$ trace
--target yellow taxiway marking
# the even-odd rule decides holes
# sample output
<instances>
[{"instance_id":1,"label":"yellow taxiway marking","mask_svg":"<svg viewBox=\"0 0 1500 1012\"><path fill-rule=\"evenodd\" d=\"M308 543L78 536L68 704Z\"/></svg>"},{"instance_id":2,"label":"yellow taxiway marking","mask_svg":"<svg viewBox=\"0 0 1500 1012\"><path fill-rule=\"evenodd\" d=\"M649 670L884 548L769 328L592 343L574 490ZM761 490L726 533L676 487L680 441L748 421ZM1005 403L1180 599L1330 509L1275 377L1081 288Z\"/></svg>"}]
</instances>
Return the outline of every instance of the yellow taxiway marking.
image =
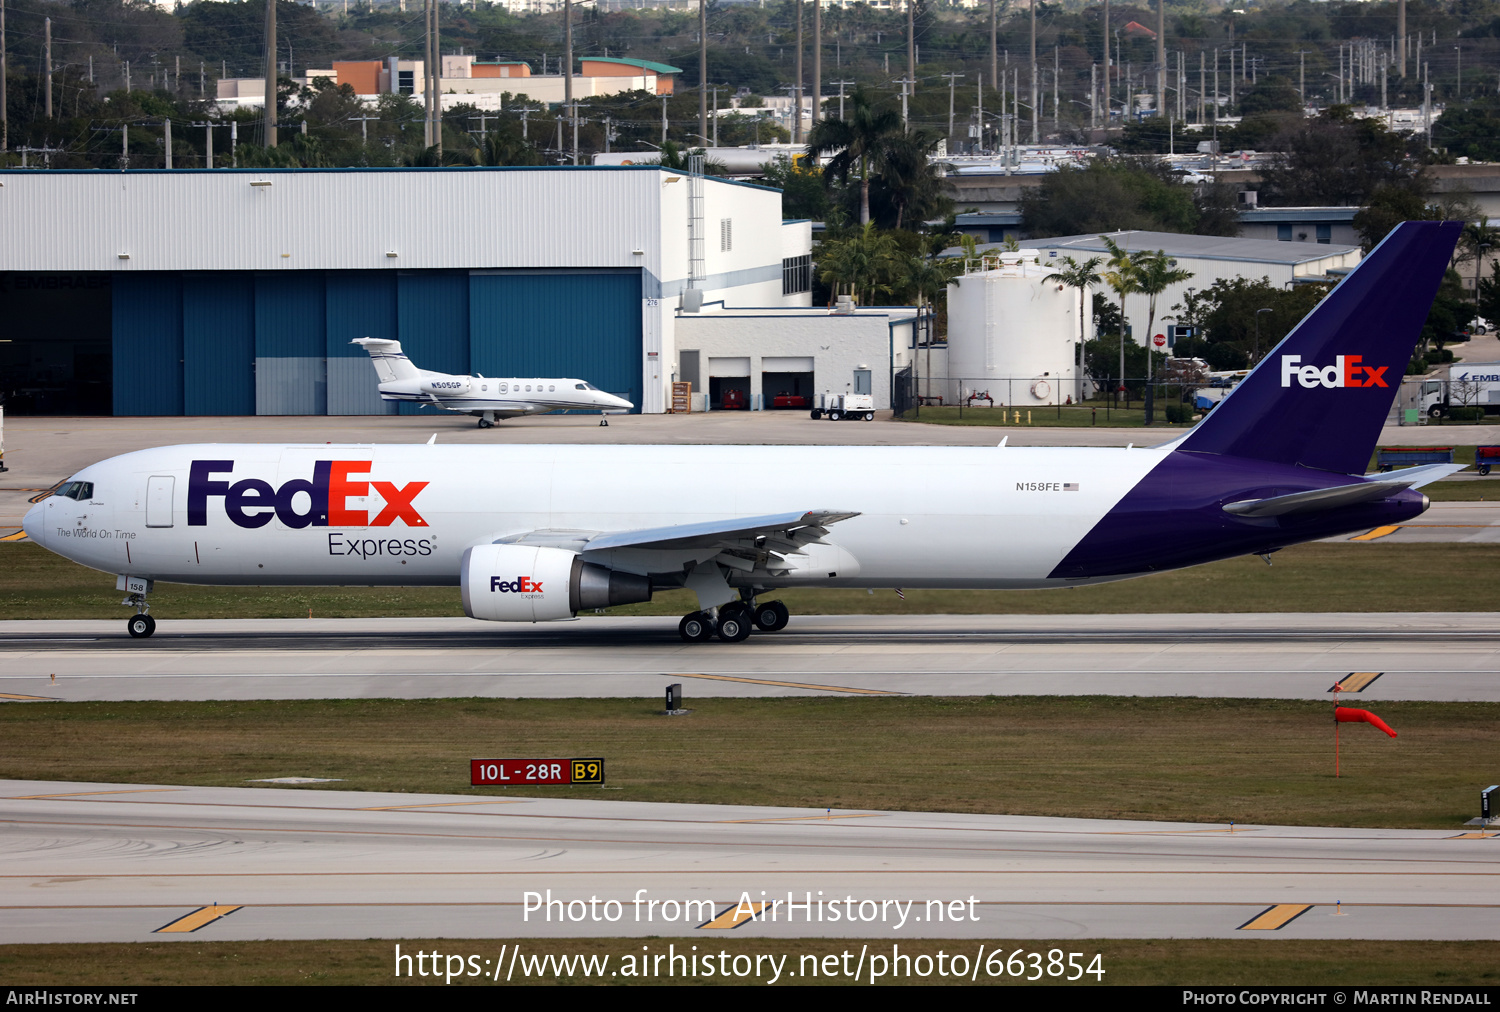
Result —
<instances>
[{"instance_id":1,"label":"yellow taxiway marking","mask_svg":"<svg viewBox=\"0 0 1500 1012\"><path fill-rule=\"evenodd\" d=\"M854 819L883 817L888 813L871 813L867 814L843 814L836 816L831 815L734 820L717 820L723 824L774 823L788 821L830 821L836 819Z\"/></svg>"},{"instance_id":2,"label":"yellow taxiway marking","mask_svg":"<svg viewBox=\"0 0 1500 1012\"><path fill-rule=\"evenodd\" d=\"M1361 692L1381 676L1384 672L1352 672L1348 675L1334 684L1328 691L1349 692Z\"/></svg>"},{"instance_id":3,"label":"yellow taxiway marking","mask_svg":"<svg viewBox=\"0 0 1500 1012\"><path fill-rule=\"evenodd\" d=\"M1312 904L1298 904L1284 903L1272 906L1240 926L1238 930L1278 930L1311 908Z\"/></svg>"},{"instance_id":4,"label":"yellow taxiway marking","mask_svg":"<svg viewBox=\"0 0 1500 1012\"><path fill-rule=\"evenodd\" d=\"M209 905L200 908L157 929L152 933L186 933L195 931L242 908L242 905Z\"/></svg>"},{"instance_id":5,"label":"yellow taxiway marking","mask_svg":"<svg viewBox=\"0 0 1500 1012\"><path fill-rule=\"evenodd\" d=\"M169 792L184 790L187 788L158 788L152 789L117 790L34 795L30 796L14 796L7 800L28 800L62 798L85 796Z\"/></svg>"},{"instance_id":6,"label":"yellow taxiway marking","mask_svg":"<svg viewBox=\"0 0 1500 1012\"><path fill-rule=\"evenodd\" d=\"M1457 835L1446 839L1479 839L1500 838L1500 833L1492 833L1481 831L1476 832L1469 832Z\"/></svg>"},{"instance_id":7,"label":"yellow taxiway marking","mask_svg":"<svg viewBox=\"0 0 1500 1012\"><path fill-rule=\"evenodd\" d=\"M783 681L733 676L696 673L668 673L662 677L682 677L796 688L862 694L893 695L902 695L907 694L898 691Z\"/></svg>"},{"instance_id":8,"label":"yellow taxiway marking","mask_svg":"<svg viewBox=\"0 0 1500 1012\"><path fill-rule=\"evenodd\" d=\"M1372 541L1389 535L1394 533L1400 529L1400 525L1388 525L1375 528L1364 534L1352 537L1347 540L1354 541Z\"/></svg>"},{"instance_id":9,"label":"yellow taxiway marking","mask_svg":"<svg viewBox=\"0 0 1500 1012\"><path fill-rule=\"evenodd\" d=\"M0 693L0 700L25 701L58 701L53 697L47 697L10 693Z\"/></svg>"},{"instance_id":10,"label":"yellow taxiway marking","mask_svg":"<svg viewBox=\"0 0 1500 1012\"><path fill-rule=\"evenodd\" d=\"M700 929L733 929L750 920L771 905L765 901L747 904L739 904L728 908L713 919L699 926Z\"/></svg>"},{"instance_id":11,"label":"yellow taxiway marking","mask_svg":"<svg viewBox=\"0 0 1500 1012\"><path fill-rule=\"evenodd\" d=\"M26 531L22 530L13 533L0 536L0 542L21 542L27 540L27 536Z\"/></svg>"},{"instance_id":12,"label":"yellow taxiway marking","mask_svg":"<svg viewBox=\"0 0 1500 1012\"><path fill-rule=\"evenodd\" d=\"M501 799L496 800L461 802L421 804L416 805L382 806L358 809L365 811L387 811L411 809L439 808L469 806L474 805L496 805L525 803L524 799Z\"/></svg>"}]
</instances>

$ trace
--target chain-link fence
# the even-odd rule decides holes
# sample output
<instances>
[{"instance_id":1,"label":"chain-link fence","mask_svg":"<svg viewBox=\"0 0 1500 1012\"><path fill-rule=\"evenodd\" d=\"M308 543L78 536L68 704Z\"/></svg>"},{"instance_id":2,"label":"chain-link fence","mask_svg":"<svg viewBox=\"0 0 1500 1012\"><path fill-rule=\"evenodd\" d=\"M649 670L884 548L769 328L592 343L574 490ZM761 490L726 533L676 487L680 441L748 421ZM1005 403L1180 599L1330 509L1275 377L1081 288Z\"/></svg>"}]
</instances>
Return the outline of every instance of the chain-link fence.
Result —
<instances>
[{"instance_id":1,"label":"chain-link fence","mask_svg":"<svg viewBox=\"0 0 1500 1012\"><path fill-rule=\"evenodd\" d=\"M913 420L954 421L976 424L1035 425L1190 425L1228 391L1198 382L1127 377L1123 385L1114 380L1105 382L1070 376L988 377L924 376L907 367L896 374L892 404L897 414Z\"/></svg>"}]
</instances>

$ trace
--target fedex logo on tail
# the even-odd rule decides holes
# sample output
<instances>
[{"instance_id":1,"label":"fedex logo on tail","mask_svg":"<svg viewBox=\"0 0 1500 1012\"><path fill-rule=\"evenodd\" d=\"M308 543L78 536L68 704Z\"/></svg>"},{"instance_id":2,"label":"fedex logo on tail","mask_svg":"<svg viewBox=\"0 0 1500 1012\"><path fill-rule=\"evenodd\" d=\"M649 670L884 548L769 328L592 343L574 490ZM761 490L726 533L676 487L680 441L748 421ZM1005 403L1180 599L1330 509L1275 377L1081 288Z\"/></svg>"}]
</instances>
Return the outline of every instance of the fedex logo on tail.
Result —
<instances>
[{"instance_id":1,"label":"fedex logo on tail","mask_svg":"<svg viewBox=\"0 0 1500 1012\"><path fill-rule=\"evenodd\" d=\"M412 502L429 482L412 482L400 487L390 482L365 480L372 467L372 461L315 461L311 479L292 479L277 487L264 480L252 477L235 482L213 476L233 473L233 460L196 460L191 463L188 492L188 526L206 526L209 500L220 499L228 519L239 527L250 529L261 528L275 518L288 528L325 527L389 527L399 521L408 527L429 527ZM348 508L349 498L369 496L372 488L384 499L384 506L372 519L367 510Z\"/></svg>"},{"instance_id":2,"label":"fedex logo on tail","mask_svg":"<svg viewBox=\"0 0 1500 1012\"><path fill-rule=\"evenodd\" d=\"M1304 388L1314 388L1319 386L1327 388L1374 387L1389 388L1385 377L1388 366L1365 366L1360 364L1362 355L1337 355L1334 365L1323 367L1312 365L1301 365L1301 355L1282 355L1281 360L1281 388L1291 388L1294 379Z\"/></svg>"}]
</instances>

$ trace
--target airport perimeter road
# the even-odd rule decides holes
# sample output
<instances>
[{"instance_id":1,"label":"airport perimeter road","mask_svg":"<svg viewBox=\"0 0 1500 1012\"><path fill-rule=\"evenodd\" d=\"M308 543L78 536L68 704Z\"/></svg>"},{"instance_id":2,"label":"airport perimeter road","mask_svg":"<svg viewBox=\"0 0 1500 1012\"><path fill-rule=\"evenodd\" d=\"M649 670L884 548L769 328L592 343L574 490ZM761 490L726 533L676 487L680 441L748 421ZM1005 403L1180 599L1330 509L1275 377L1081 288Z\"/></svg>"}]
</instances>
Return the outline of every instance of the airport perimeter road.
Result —
<instances>
[{"instance_id":1,"label":"airport perimeter road","mask_svg":"<svg viewBox=\"0 0 1500 1012\"><path fill-rule=\"evenodd\" d=\"M572 622L501 626L462 619L230 620L162 620L151 640L130 640L117 621L20 621L0 623L0 696L14 700L510 697L660 697L667 682L681 682L688 697L906 693L929 695L1096 694L1325 699L1332 682L1353 672L1378 673L1357 699L1500 700L1500 621L1495 613L1332 613L1320 614L1021 616L797 616L783 633L757 633L742 644L683 644L674 618L593 617Z\"/></svg>"},{"instance_id":2,"label":"airport perimeter road","mask_svg":"<svg viewBox=\"0 0 1500 1012\"><path fill-rule=\"evenodd\" d=\"M730 927L737 936L915 938L994 938L1222 937L1500 939L1500 839L1475 832L1222 826L1000 816L679 805L468 794L450 796L326 791L2 781L0 789L5 866L0 878L0 942L452 937L665 936L709 946ZM781 903L735 929L732 910L742 898ZM466 762L455 760L455 784L466 781Z\"/></svg>"},{"instance_id":3,"label":"airport perimeter road","mask_svg":"<svg viewBox=\"0 0 1500 1012\"><path fill-rule=\"evenodd\" d=\"M5 424L5 464L11 469L0 477L0 530L19 528L29 500L90 463L147 447L198 442L333 443L417 443L434 436L443 444L569 443L905 445L996 445L1003 437L1016 446L1095 446L1158 445L1184 433L1183 429L1151 428L938 425L896 421L885 411L873 422L813 421L805 411L717 412L699 414L613 416L608 427L600 427L597 415L544 415L506 421L489 430L478 430L470 418L446 414L427 416L99 417L10 417ZM1386 427L1382 445L1500 444L1500 425Z\"/></svg>"}]
</instances>

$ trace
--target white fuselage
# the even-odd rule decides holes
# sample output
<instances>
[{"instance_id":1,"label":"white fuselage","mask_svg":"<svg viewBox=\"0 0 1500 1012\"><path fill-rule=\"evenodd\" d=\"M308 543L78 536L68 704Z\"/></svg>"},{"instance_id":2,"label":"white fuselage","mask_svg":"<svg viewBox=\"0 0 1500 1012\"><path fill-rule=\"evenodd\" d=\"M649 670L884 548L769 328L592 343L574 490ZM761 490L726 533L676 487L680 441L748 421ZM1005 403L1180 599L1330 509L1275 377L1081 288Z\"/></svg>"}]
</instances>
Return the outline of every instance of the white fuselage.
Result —
<instances>
[{"instance_id":1,"label":"white fuselage","mask_svg":"<svg viewBox=\"0 0 1500 1012\"><path fill-rule=\"evenodd\" d=\"M570 378L500 378L453 375L424 371L420 377L382 382L379 387L383 399L430 404L444 409L475 414L488 414L497 418L513 417L559 410L585 410L612 413L630 411L632 402L593 387L584 381Z\"/></svg>"},{"instance_id":2,"label":"white fuselage","mask_svg":"<svg viewBox=\"0 0 1500 1012\"><path fill-rule=\"evenodd\" d=\"M1101 448L542 445L518 446L202 444L143 450L94 464L73 476L94 486L86 500L50 497L27 514L26 531L46 548L101 571L180 583L270 585L451 585L457 583L464 549L531 532L615 532L801 510L846 510L860 514L836 524L827 539L858 562L833 579L797 579L800 585L1001 588L1056 586L1047 575L1117 502L1168 454L1166 450ZM584 553L585 560L628 572L650 572L663 555L627 550ZM195 503L190 488L194 461L220 461L211 474L201 465Z\"/></svg>"}]
</instances>

